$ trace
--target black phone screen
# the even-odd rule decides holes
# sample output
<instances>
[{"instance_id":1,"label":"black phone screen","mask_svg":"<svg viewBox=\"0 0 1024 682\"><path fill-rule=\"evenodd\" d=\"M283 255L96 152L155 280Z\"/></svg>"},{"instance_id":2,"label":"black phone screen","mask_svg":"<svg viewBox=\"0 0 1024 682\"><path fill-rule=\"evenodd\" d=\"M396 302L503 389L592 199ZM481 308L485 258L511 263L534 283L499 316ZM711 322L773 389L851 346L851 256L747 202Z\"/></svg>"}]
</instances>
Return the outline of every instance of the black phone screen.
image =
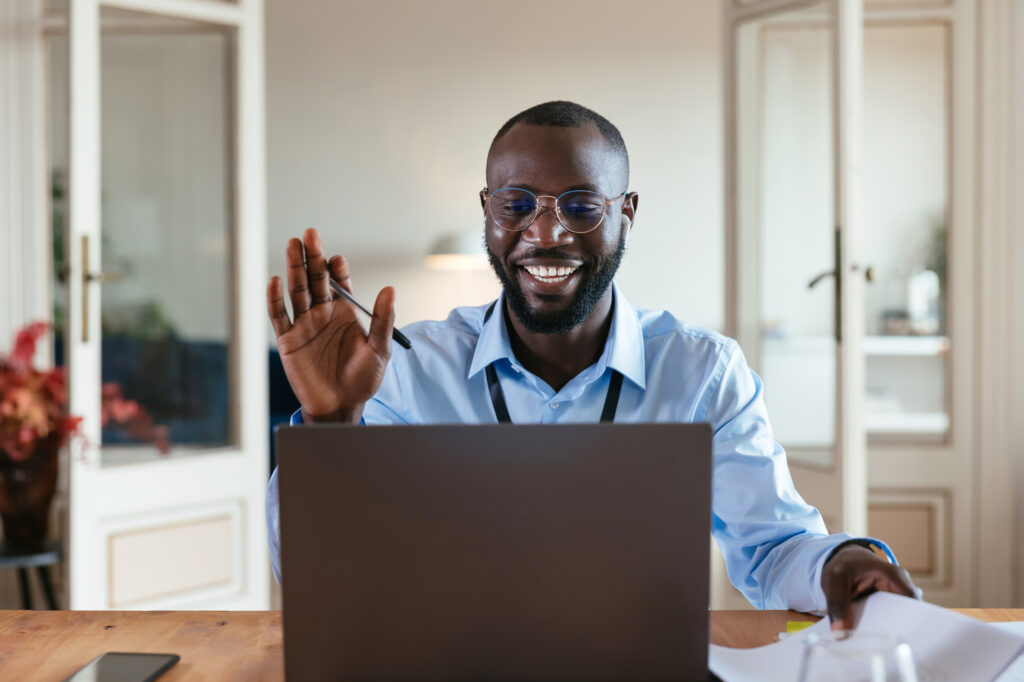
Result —
<instances>
[{"instance_id":1,"label":"black phone screen","mask_svg":"<svg viewBox=\"0 0 1024 682\"><path fill-rule=\"evenodd\" d=\"M125 653L111 652L103 654L92 661L68 678L64 682L149 682L155 680L181 659L177 654Z\"/></svg>"}]
</instances>

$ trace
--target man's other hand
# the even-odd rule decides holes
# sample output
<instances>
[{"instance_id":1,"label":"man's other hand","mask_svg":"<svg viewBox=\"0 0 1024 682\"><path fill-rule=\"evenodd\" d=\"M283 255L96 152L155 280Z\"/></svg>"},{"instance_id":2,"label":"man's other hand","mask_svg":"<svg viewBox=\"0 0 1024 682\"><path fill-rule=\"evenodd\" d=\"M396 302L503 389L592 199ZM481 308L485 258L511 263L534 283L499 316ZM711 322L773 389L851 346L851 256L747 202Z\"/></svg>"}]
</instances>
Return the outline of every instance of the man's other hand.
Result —
<instances>
[{"instance_id":1,"label":"man's other hand","mask_svg":"<svg viewBox=\"0 0 1024 682\"><path fill-rule=\"evenodd\" d=\"M921 599L920 589L915 586L906 570L878 556L868 548L855 544L848 544L839 548L827 561L822 572L821 585L826 598L828 615L831 621L831 630L850 629L854 628L851 603L855 598L879 591L888 592Z\"/></svg>"}]
</instances>

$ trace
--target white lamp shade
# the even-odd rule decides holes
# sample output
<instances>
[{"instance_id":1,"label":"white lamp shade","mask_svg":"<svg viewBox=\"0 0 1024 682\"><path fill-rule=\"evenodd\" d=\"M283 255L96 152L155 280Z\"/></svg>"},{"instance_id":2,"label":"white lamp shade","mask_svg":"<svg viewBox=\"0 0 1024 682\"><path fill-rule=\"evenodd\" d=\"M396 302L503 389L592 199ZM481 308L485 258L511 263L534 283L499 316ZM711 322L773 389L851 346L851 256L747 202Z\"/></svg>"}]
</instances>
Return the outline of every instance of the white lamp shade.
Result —
<instances>
[{"instance_id":1,"label":"white lamp shade","mask_svg":"<svg viewBox=\"0 0 1024 682\"><path fill-rule=\"evenodd\" d=\"M466 231L468 232L450 233L443 235L434 242L426 258L427 267L446 270L475 270L486 269L488 264L482 245L483 238L481 231Z\"/></svg>"}]
</instances>

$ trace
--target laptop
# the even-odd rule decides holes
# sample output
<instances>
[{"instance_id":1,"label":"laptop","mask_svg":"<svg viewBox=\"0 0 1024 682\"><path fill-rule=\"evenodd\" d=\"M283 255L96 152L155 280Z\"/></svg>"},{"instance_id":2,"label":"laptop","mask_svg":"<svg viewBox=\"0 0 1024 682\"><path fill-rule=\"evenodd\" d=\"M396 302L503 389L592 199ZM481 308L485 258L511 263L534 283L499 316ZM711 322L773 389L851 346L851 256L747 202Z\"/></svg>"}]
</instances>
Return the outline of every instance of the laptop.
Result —
<instances>
[{"instance_id":1,"label":"laptop","mask_svg":"<svg viewBox=\"0 0 1024 682\"><path fill-rule=\"evenodd\" d=\"M711 490L711 430L707 424L608 424L576 425L458 425L398 426L311 425L278 429L285 666L287 680L708 680L709 541Z\"/></svg>"}]
</instances>

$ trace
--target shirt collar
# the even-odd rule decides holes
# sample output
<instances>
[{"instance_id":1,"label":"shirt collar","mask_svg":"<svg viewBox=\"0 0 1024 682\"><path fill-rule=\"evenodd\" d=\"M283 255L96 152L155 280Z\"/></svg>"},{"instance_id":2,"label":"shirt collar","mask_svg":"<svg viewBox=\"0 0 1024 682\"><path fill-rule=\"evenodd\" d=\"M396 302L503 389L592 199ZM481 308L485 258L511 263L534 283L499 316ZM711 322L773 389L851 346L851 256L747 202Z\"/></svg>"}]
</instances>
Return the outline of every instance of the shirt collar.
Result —
<instances>
[{"instance_id":1,"label":"shirt collar","mask_svg":"<svg viewBox=\"0 0 1024 682\"><path fill-rule=\"evenodd\" d=\"M643 390L646 386L646 371L645 348L643 333L637 313L613 281L614 308L612 323L604 353L608 355L607 365L619 372Z\"/></svg>"},{"instance_id":2,"label":"shirt collar","mask_svg":"<svg viewBox=\"0 0 1024 682\"><path fill-rule=\"evenodd\" d=\"M613 281L613 318L605 349L598 361L596 369L602 373L607 366L616 370L641 388L645 389L645 350L642 330L635 310ZM467 379L471 378L497 360L506 359L511 363L516 363L502 311L503 307L504 291L494 303L494 312L482 325Z\"/></svg>"},{"instance_id":3,"label":"shirt collar","mask_svg":"<svg viewBox=\"0 0 1024 682\"><path fill-rule=\"evenodd\" d=\"M508 359L511 364L515 361L504 319L503 310L504 290L495 302L483 308L482 315L486 315L486 311L493 306L493 312L483 323L467 377L468 380L494 362L501 359Z\"/></svg>"}]
</instances>

